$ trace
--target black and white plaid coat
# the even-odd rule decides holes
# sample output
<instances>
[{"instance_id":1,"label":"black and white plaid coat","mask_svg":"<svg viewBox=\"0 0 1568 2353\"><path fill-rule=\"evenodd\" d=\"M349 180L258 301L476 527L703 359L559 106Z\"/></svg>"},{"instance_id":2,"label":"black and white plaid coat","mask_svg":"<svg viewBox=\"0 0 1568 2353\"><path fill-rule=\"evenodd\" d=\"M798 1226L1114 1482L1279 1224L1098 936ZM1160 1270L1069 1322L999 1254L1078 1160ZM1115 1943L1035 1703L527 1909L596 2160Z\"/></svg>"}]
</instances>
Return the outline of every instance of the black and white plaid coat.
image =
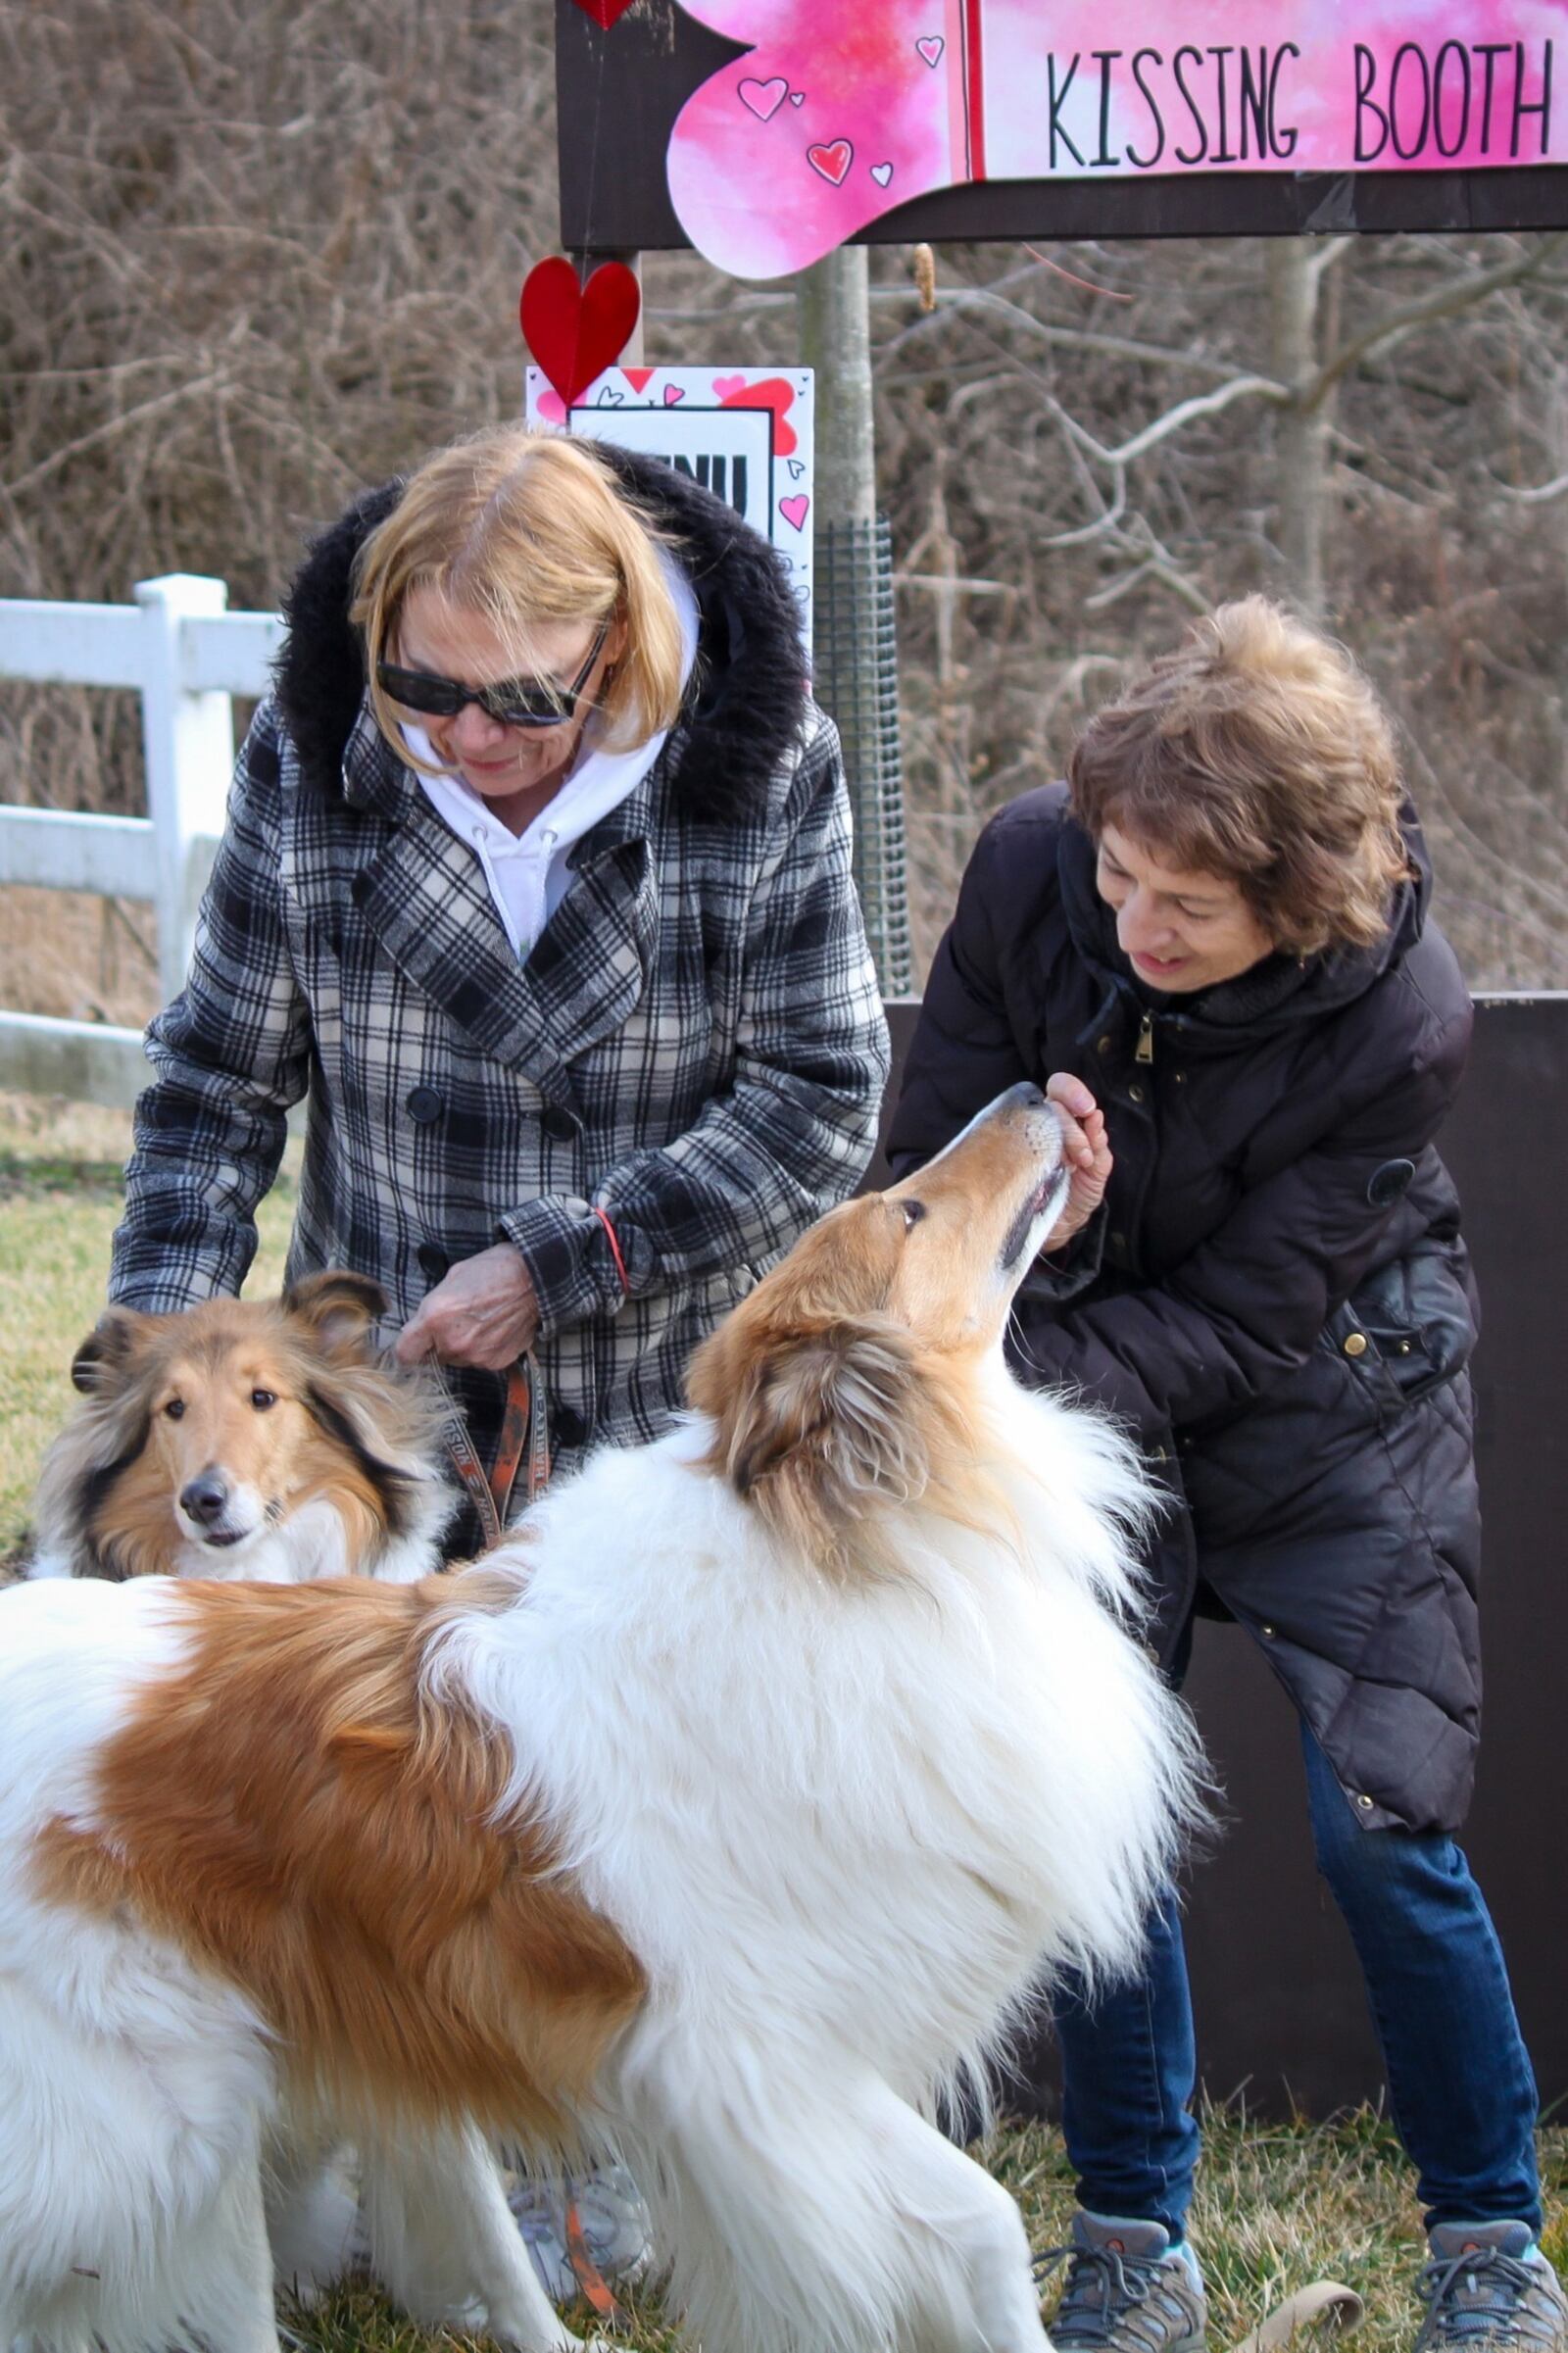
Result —
<instances>
[{"instance_id":1,"label":"black and white plaid coat","mask_svg":"<svg viewBox=\"0 0 1568 2353\"><path fill-rule=\"evenodd\" d=\"M870 1157L888 1057L885 1022L851 876L848 804L835 731L807 698L794 602L770 551L726 507L657 462L609 452L628 491L671 540L702 611L696 699L642 784L576 846L567 891L523 964L513 954L473 850L450 831L368 715L360 642L347 621L349 568L358 543L400 495L400 484L370 495L315 545L293 589L275 695L260 709L239 761L186 989L148 1031L156 1082L141 1099L110 1290L118 1301L161 1311L239 1288L255 1250L254 1208L276 1176L289 1105L308 1096L307 1152L288 1273L344 1264L379 1280L400 1324L452 1263L509 1239L525 1256L541 1309L539 1348L559 1459L596 1443L635 1444L669 1424L691 1348L817 1215L852 1190ZM468 1373L459 1383L481 1445L498 1419L499 1381ZM596 1204L612 1218L630 1279L625 1298Z\"/></svg>"}]
</instances>

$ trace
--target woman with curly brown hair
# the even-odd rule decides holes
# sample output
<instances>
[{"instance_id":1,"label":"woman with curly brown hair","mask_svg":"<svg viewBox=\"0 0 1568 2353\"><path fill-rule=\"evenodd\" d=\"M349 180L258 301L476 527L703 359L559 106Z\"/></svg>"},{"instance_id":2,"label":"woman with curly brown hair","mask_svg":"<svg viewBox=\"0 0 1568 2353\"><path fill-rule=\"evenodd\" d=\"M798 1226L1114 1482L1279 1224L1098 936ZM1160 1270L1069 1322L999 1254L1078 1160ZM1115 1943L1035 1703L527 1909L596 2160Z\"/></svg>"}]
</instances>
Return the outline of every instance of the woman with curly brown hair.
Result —
<instances>
[{"instance_id":1,"label":"woman with curly brown hair","mask_svg":"<svg viewBox=\"0 0 1568 2353\"><path fill-rule=\"evenodd\" d=\"M1471 1004L1450 949L1427 916L1432 877L1385 712L1348 656L1258 597L1221 608L1093 719L1071 755L1067 779L1002 809L980 839L933 970L890 1139L900 1174L933 1153L1005 1085L1035 1078L1082 1124L1096 1151L1051 1251L1019 1296L1014 1348L1024 1378L1071 1385L1133 1424L1172 1498L1152 1563L1164 1659L1179 1680L1199 1614L1230 1615L1257 1641L1298 1710L1317 1861L1354 1938L1384 2054L1393 2112L1416 2172L1431 2243L1422 2346L1562 2353L1564 2297L1537 2244L1536 2092L1494 1930L1454 1837L1468 1807L1479 1726L1478 1525L1468 1376L1475 1311L1455 1195L1433 1141L1458 1087L1471 1032ZM1205 2325L1201 2275L1184 2230L1198 2150L1193 2026L1175 1895L1153 1920L1144 1981L1058 2003L1064 2128L1081 2200L1054 2340L1073 2353L1200 2353Z\"/></svg>"}]
</instances>

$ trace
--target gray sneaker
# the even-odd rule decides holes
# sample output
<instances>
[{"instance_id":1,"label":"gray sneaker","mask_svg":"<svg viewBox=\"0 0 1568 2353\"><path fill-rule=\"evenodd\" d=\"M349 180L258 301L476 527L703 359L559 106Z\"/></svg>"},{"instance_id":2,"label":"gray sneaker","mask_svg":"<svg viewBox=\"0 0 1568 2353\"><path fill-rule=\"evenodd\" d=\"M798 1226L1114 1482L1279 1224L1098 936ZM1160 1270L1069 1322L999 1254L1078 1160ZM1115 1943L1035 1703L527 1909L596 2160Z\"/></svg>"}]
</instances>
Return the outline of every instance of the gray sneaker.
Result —
<instances>
[{"instance_id":1,"label":"gray sneaker","mask_svg":"<svg viewBox=\"0 0 1568 2353\"><path fill-rule=\"evenodd\" d=\"M1420 2274L1419 2290L1427 2309L1414 2353L1568 2353L1568 2301L1551 2266L1536 2245L1531 2228L1523 2222L1504 2222L1437 2224L1430 2232L1431 2259Z\"/></svg>"},{"instance_id":2,"label":"gray sneaker","mask_svg":"<svg viewBox=\"0 0 1568 2353\"><path fill-rule=\"evenodd\" d=\"M516 2176L508 2191L508 2201L547 2297L558 2306L569 2303L582 2292L566 2245L566 2203L574 2200L588 2256L611 2286L632 2287L649 2272L653 2254L651 2221L646 2203L627 2170L617 2163L568 2177L534 2173Z\"/></svg>"},{"instance_id":3,"label":"gray sneaker","mask_svg":"<svg viewBox=\"0 0 1568 2353\"><path fill-rule=\"evenodd\" d=\"M1074 2216L1070 2244L1049 2251L1036 2262L1041 2274L1066 2258L1068 2267L1058 2307L1048 2325L1053 2344L1063 2353L1205 2353L1206 2296L1195 2263L1159 2223L1097 2216L1081 2210Z\"/></svg>"}]
</instances>

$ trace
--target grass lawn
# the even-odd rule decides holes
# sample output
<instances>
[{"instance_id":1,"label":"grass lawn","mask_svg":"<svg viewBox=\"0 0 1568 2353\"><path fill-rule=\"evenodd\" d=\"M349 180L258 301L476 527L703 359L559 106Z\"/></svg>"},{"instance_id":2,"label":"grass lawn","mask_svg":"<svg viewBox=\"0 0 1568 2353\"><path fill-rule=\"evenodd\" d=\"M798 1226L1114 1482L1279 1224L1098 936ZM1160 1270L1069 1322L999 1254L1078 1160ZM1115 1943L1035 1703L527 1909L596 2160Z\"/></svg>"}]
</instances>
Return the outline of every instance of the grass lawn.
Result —
<instances>
[{"instance_id":1,"label":"grass lawn","mask_svg":"<svg viewBox=\"0 0 1568 2353\"><path fill-rule=\"evenodd\" d=\"M1407 2174L1386 2122L1366 2111L1326 2125L1259 2123L1230 2105L1207 2117L1207 2155L1193 2224L1210 2286L1211 2341L1217 2351L1249 2331L1290 2291L1320 2276L1341 2279L1363 2294L1369 2313L1360 2341L1370 2353L1391 2353L1412 2341L1418 2318L1412 2287L1423 2245ZM20 1543L39 1456L71 1401L69 1357L100 1310L128 1131L120 1115L0 1097L0 1315L6 1335L6 1378L0 1409L0 1560ZM998 2136L986 2160L1020 2200L1036 2248L1054 2246L1065 2237L1072 2202L1070 2178L1056 2133L1034 2128ZM288 2328L284 2341L306 2353L423 2353L438 2342L398 2322L370 2295L346 2294ZM1547 2252L1568 2270L1568 2132L1550 2129L1542 2137L1548 2197ZM287 1174L263 1212L263 1249L250 1282L254 1291L276 1289L293 1195ZM640 2353L674 2347L653 2312L641 2311L630 2346Z\"/></svg>"}]
</instances>

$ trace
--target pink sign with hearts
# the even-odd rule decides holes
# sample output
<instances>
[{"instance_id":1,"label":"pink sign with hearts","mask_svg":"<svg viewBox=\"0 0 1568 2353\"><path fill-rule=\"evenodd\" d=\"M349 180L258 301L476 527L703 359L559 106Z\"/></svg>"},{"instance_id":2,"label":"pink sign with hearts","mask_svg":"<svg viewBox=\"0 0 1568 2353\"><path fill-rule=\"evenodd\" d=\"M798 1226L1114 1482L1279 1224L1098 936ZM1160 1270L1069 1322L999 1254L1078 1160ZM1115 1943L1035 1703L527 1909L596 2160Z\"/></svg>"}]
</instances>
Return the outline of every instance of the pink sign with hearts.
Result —
<instances>
[{"instance_id":1,"label":"pink sign with hearts","mask_svg":"<svg viewBox=\"0 0 1568 2353\"><path fill-rule=\"evenodd\" d=\"M567 403L537 366L527 368L524 409L529 421L618 444L660 458L730 506L772 543L798 605L806 647L810 648L813 574L812 501L813 380L809 369L708 367L609 367ZM777 112L786 92L767 95Z\"/></svg>"},{"instance_id":2,"label":"pink sign with hearts","mask_svg":"<svg viewBox=\"0 0 1568 2353\"><path fill-rule=\"evenodd\" d=\"M672 201L690 241L719 268L760 279L800 270L913 196L985 178L1133 178L1213 171L1335 173L1396 170L1453 171L1568 162L1568 0L682 0L687 14L748 49L689 98L672 132L666 165Z\"/></svg>"}]
</instances>

